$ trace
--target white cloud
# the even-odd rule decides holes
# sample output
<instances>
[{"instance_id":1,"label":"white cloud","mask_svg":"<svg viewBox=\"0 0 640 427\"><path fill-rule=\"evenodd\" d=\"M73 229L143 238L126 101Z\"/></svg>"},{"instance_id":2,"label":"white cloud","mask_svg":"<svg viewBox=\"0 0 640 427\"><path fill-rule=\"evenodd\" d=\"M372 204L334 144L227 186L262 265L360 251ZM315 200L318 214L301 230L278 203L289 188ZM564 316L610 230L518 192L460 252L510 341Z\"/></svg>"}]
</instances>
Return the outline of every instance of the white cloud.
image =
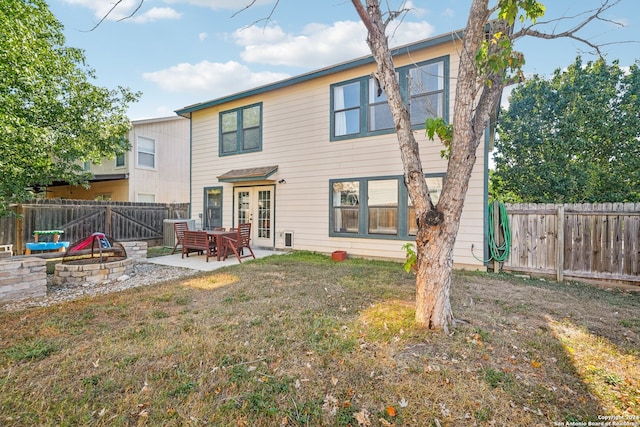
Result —
<instances>
[{"instance_id":1,"label":"white cloud","mask_svg":"<svg viewBox=\"0 0 640 427\"><path fill-rule=\"evenodd\" d=\"M295 66L307 68L318 68L342 61L346 59L361 56L367 53L367 47L365 41L366 33L363 25L359 22L347 21L341 21L330 25L312 24L307 26L300 35L286 34L280 27L271 26L264 29L253 27L236 31L233 36L237 44L243 46L244 50L241 54L242 59L247 62L274 65Z\"/></svg>"},{"instance_id":2,"label":"white cloud","mask_svg":"<svg viewBox=\"0 0 640 427\"><path fill-rule=\"evenodd\" d=\"M427 38L431 36L435 33L435 27L426 21L418 22L408 22L406 21L401 23L399 21L397 29L390 28L391 32L389 37L390 45L395 46L399 46Z\"/></svg>"},{"instance_id":3,"label":"white cloud","mask_svg":"<svg viewBox=\"0 0 640 427\"><path fill-rule=\"evenodd\" d=\"M215 10L223 9L240 11L244 9L248 6L255 7L267 4L273 4L275 0L256 0L251 6L252 0L165 0L165 2L171 4L180 3L184 3L196 6L205 7Z\"/></svg>"},{"instance_id":4,"label":"white cloud","mask_svg":"<svg viewBox=\"0 0 640 427\"><path fill-rule=\"evenodd\" d=\"M200 41L201 42L202 42L208 38L208 34L206 32L202 32L200 33L199 33L198 37Z\"/></svg>"},{"instance_id":5,"label":"white cloud","mask_svg":"<svg viewBox=\"0 0 640 427\"><path fill-rule=\"evenodd\" d=\"M180 18L181 14L171 8L166 7L160 8L155 7L148 10L143 9L137 10L141 0L123 0L114 7L114 2L108 1L86 0L62 0L66 3L81 6L93 10L96 18L101 19L105 18L111 21L116 21L133 15L130 20L132 22L142 23L151 22L164 19L176 19Z\"/></svg>"},{"instance_id":6,"label":"white cloud","mask_svg":"<svg viewBox=\"0 0 640 427\"><path fill-rule=\"evenodd\" d=\"M366 31L362 23L358 21L338 21L331 25L317 24L308 24L299 35L285 33L279 26L271 26L264 28L252 27L236 31L232 36L238 45L243 46L244 50L241 54L242 59L247 62L286 66L294 66L310 69L323 67L369 54L370 52L366 43ZM404 22L396 27L390 27L390 44L395 47L429 37L434 33L434 28L431 24L424 22Z\"/></svg>"},{"instance_id":7,"label":"white cloud","mask_svg":"<svg viewBox=\"0 0 640 427\"><path fill-rule=\"evenodd\" d=\"M171 92L187 92L212 97L217 97L256 87L287 78L288 74L269 72L254 72L244 65L234 61L229 61L225 63L217 63L206 61L202 61L196 64L182 63L163 70L143 74L143 78L156 84L162 89Z\"/></svg>"},{"instance_id":8,"label":"white cloud","mask_svg":"<svg viewBox=\"0 0 640 427\"><path fill-rule=\"evenodd\" d=\"M160 20L173 19L179 19L182 15L173 9L165 7L163 8L153 8L140 14L135 14L130 20L137 23L143 23L152 22Z\"/></svg>"}]
</instances>

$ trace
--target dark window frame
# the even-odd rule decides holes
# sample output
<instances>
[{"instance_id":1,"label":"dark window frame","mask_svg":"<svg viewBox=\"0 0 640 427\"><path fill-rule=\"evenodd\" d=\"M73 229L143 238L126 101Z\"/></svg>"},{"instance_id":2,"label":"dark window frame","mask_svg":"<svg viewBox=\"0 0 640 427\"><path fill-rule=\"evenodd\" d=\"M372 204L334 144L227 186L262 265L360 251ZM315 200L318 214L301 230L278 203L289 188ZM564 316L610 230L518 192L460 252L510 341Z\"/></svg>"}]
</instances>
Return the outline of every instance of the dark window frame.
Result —
<instances>
[{"instance_id":1,"label":"dark window frame","mask_svg":"<svg viewBox=\"0 0 640 427\"><path fill-rule=\"evenodd\" d=\"M397 240L411 240L415 239L415 235L410 234L410 225L408 224L409 210L409 195L402 175L387 176L362 177L329 179L329 237L367 238ZM397 192L398 201L397 206L397 231L395 234L383 233L368 233L369 221L369 214L368 197L369 181L397 180L398 187ZM333 200L333 190L334 184L342 182L358 182L358 197L359 201L358 206L358 232L336 231L334 227L336 221ZM441 178L444 184L445 173L431 173L424 174L424 178Z\"/></svg>"},{"instance_id":2,"label":"dark window frame","mask_svg":"<svg viewBox=\"0 0 640 427\"><path fill-rule=\"evenodd\" d=\"M370 103L369 91L369 87L371 76L368 75L357 78L335 83L330 85L330 141L339 141L378 135L394 133L396 129L392 128L374 130L370 130L371 119L369 116L371 106L379 106L383 104L379 102ZM359 115L360 125L359 132L342 135L335 135L335 114L343 110L336 110L334 107L335 100L334 95L335 88L355 83L359 81L360 87L360 98ZM450 59L448 55L439 57L395 69L399 79L401 95L406 105L410 108L410 97L409 80L410 70L442 62L443 64L443 90L428 92L427 95L435 93L442 93L443 113L442 117L447 123L449 119ZM424 129L424 123L417 123L412 125L412 129Z\"/></svg>"},{"instance_id":3,"label":"dark window frame","mask_svg":"<svg viewBox=\"0 0 640 427\"><path fill-rule=\"evenodd\" d=\"M225 156L257 152L262 151L263 111L263 103L259 102L253 104L247 105L233 109L220 112L218 117L219 119L218 152L220 157ZM251 109L259 106L259 117L257 126L244 127L244 111ZM244 148L245 142L245 136L246 130L258 129L258 142L257 147L248 148ZM236 113L236 129L232 132L224 132L223 127L223 116L229 114ZM235 139L236 145L235 150L231 151L223 151L223 139L225 135L230 135L236 133Z\"/></svg>"}]
</instances>

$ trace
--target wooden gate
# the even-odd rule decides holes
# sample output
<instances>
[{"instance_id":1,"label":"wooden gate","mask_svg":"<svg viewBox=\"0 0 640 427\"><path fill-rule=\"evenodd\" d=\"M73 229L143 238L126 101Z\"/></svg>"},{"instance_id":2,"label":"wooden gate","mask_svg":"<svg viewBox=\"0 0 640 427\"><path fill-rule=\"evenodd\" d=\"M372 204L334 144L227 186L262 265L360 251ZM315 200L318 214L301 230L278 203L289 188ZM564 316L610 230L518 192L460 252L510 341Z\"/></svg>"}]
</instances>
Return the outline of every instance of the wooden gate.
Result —
<instances>
[{"instance_id":1,"label":"wooden gate","mask_svg":"<svg viewBox=\"0 0 640 427\"><path fill-rule=\"evenodd\" d=\"M14 244L14 253L19 254L23 252L26 242L32 241L33 230L46 230L57 229L65 231L61 240L74 242L87 237L94 232L102 232L117 241L130 241L137 240L155 243L163 239L163 219L188 218L189 204L184 203L176 204L92 201L82 200L56 200L44 199L25 204L15 206L17 217L3 218L0 224L0 243Z\"/></svg>"}]
</instances>

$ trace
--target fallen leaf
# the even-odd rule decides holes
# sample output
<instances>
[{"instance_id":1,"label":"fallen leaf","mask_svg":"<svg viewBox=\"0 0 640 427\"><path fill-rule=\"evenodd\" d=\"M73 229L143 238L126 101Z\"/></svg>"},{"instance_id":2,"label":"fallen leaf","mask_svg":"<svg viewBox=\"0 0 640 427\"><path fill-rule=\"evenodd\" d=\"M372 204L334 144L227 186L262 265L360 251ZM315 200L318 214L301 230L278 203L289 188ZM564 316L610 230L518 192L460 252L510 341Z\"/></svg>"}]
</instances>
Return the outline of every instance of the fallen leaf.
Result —
<instances>
[{"instance_id":1,"label":"fallen leaf","mask_svg":"<svg viewBox=\"0 0 640 427\"><path fill-rule=\"evenodd\" d=\"M371 420L370 422L368 411L364 408L363 410L354 414L354 417L360 426L371 426Z\"/></svg>"},{"instance_id":2,"label":"fallen leaf","mask_svg":"<svg viewBox=\"0 0 640 427\"><path fill-rule=\"evenodd\" d=\"M388 416L393 417L394 417L398 414L393 406L387 406L386 408L386 412Z\"/></svg>"},{"instance_id":3,"label":"fallen leaf","mask_svg":"<svg viewBox=\"0 0 640 427\"><path fill-rule=\"evenodd\" d=\"M542 362L536 361L537 360L532 360L531 362L531 366L534 368L540 368L542 366Z\"/></svg>"},{"instance_id":4,"label":"fallen leaf","mask_svg":"<svg viewBox=\"0 0 640 427\"><path fill-rule=\"evenodd\" d=\"M403 396L399 402L400 407L403 408L407 407L408 405L408 403L404 397Z\"/></svg>"}]
</instances>

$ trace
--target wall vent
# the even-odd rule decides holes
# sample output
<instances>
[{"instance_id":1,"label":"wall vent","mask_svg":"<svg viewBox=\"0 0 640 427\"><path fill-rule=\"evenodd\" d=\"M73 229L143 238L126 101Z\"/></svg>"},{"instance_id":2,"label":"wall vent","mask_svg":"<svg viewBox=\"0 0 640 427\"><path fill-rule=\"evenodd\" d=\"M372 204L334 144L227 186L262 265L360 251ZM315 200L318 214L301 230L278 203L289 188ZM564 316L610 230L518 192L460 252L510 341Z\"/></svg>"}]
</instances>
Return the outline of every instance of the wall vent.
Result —
<instances>
[{"instance_id":1,"label":"wall vent","mask_svg":"<svg viewBox=\"0 0 640 427\"><path fill-rule=\"evenodd\" d=\"M293 248L294 240L294 235L292 231L285 231L284 234L284 247L287 248Z\"/></svg>"}]
</instances>

